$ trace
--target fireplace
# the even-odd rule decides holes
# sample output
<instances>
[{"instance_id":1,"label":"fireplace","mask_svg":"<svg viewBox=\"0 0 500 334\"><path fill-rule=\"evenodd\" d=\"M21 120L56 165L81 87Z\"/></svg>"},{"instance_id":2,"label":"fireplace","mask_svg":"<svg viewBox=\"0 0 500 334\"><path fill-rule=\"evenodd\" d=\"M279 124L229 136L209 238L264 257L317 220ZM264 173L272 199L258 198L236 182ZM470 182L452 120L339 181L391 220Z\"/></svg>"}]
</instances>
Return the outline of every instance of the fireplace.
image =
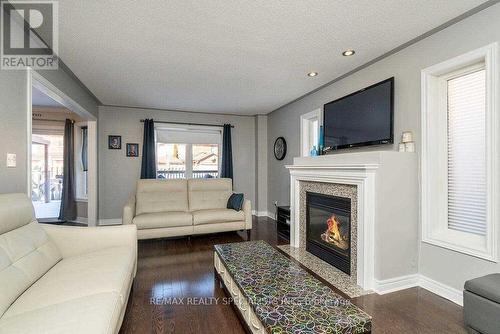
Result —
<instances>
[{"instance_id":1,"label":"fireplace","mask_svg":"<svg viewBox=\"0 0 500 334\"><path fill-rule=\"evenodd\" d=\"M306 192L306 250L334 266L340 270L350 275L351 271L351 199L343 197L328 195L311 192Z\"/></svg>"}]
</instances>

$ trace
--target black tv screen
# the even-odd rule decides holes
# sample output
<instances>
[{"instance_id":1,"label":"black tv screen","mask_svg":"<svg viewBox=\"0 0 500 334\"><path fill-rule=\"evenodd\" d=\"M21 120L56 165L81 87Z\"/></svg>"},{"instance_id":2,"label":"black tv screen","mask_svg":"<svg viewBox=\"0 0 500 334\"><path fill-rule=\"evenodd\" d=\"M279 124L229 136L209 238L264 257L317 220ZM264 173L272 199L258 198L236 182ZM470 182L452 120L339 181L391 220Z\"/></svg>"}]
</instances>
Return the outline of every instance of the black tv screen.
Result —
<instances>
[{"instance_id":1,"label":"black tv screen","mask_svg":"<svg viewBox=\"0 0 500 334\"><path fill-rule=\"evenodd\" d=\"M393 143L393 107L394 77L381 82L344 97L324 105L324 146L335 150L352 147L382 144Z\"/></svg>"}]
</instances>

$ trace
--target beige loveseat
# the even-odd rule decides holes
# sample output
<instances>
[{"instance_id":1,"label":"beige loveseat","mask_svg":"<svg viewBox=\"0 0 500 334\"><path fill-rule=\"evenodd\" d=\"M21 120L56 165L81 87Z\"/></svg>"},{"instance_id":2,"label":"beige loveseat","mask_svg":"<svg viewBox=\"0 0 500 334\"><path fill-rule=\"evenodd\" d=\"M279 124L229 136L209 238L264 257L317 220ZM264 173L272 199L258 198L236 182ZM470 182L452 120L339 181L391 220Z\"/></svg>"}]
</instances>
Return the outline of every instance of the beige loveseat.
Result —
<instances>
[{"instance_id":1,"label":"beige loveseat","mask_svg":"<svg viewBox=\"0 0 500 334\"><path fill-rule=\"evenodd\" d=\"M131 286L136 273L137 243L136 226L98 227L91 228L81 227L69 227L40 224L35 219L31 202L25 194L1 194L0 199L0 333L5 334L64 333L99 334L118 333L123 319Z\"/></svg>"},{"instance_id":2,"label":"beige loveseat","mask_svg":"<svg viewBox=\"0 0 500 334\"><path fill-rule=\"evenodd\" d=\"M233 193L231 179L180 179L178 180L138 180L136 194L132 196L124 208L123 215L123 224L133 224L137 226L139 239L159 238L240 230L245 230L249 231L252 227L251 205L249 200L245 200L241 212L226 208L229 197Z\"/></svg>"}]
</instances>

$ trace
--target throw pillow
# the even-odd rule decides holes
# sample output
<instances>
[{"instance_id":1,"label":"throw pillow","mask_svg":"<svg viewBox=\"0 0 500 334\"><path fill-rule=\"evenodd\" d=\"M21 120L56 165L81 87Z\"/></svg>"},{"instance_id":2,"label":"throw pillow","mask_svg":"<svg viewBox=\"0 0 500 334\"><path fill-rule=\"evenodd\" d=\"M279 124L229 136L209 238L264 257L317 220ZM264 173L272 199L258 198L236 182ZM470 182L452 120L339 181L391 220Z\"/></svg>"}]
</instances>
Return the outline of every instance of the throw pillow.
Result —
<instances>
[{"instance_id":1,"label":"throw pillow","mask_svg":"<svg viewBox=\"0 0 500 334\"><path fill-rule=\"evenodd\" d=\"M232 209L238 211L239 211L242 209L244 200L244 196L242 193L238 194L237 193L233 193L228 200L227 207L228 209Z\"/></svg>"}]
</instances>

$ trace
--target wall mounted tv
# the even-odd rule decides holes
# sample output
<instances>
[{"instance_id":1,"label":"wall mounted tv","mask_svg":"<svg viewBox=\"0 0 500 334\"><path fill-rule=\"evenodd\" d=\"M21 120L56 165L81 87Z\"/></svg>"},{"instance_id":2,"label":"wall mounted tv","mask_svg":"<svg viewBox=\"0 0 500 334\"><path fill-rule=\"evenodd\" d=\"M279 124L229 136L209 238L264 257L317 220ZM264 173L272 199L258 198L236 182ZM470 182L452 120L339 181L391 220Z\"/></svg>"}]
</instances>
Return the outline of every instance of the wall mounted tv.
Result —
<instances>
[{"instance_id":1,"label":"wall mounted tv","mask_svg":"<svg viewBox=\"0 0 500 334\"><path fill-rule=\"evenodd\" d=\"M324 105L324 147L334 150L355 147L393 143L393 120L394 98L394 77L383 81Z\"/></svg>"}]
</instances>

